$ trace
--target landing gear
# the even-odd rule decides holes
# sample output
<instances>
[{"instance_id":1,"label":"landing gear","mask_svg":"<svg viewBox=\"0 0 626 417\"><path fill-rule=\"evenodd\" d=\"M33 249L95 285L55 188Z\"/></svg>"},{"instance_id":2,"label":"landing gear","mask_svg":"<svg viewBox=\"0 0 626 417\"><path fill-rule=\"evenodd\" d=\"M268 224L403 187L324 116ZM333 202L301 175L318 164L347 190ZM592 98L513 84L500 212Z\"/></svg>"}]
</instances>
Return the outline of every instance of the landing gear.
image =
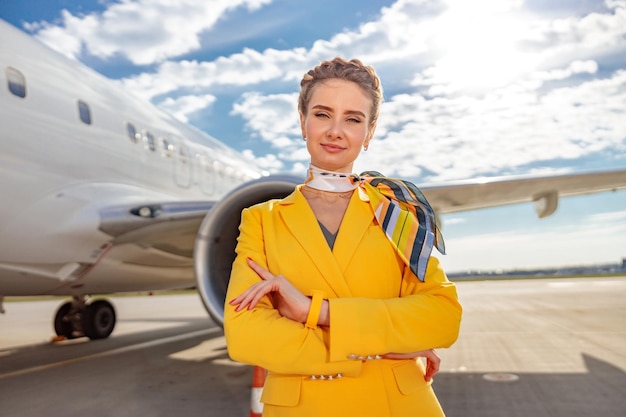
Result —
<instances>
[{"instance_id":1,"label":"landing gear","mask_svg":"<svg viewBox=\"0 0 626 417\"><path fill-rule=\"evenodd\" d=\"M72 317L70 313L72 308L72 302L66 302L59 307L55 316L54 323L54 327L55 331L58 336L63 336L68 339L72 339L79 336L77 331L75 336L74 333L74 329Z\"/></svg>"},{"instance_id":2,"label":"landing gear","mask_svg":"<svg viewBox=\"0 0 626 417\"><path fill-rule=\"evenodd\" d=\"M116 316L115 311L111 303L105 300L96 300L91 302L85 297L74 296L72 302L67 302L61 305L57 311L54 321L55 333L68 339L72 339L85 336L92 340L107 338L112 332L115 326L116 320Z\"/></svg>"},{"instance_id":3,"label":"landing gear","mask_svg":"<svg viewBox=\"0 0 626 417\"><path fill-rule=\"evenodd\" d=\"M113 331L116 321L115 311L111 303L105 300L97 300L87 306L82 318L82 325L85 336L93 340L107 338Z\"/></svg>"}]
</instances>

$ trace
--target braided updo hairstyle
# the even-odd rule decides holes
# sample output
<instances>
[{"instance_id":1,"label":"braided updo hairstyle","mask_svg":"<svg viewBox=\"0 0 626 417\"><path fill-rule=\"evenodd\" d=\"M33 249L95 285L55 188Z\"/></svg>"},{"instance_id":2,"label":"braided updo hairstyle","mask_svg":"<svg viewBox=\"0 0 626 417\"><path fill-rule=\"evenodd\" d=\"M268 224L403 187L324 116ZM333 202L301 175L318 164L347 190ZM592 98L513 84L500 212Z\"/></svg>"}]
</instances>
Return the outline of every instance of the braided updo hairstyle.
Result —
<instances>
[{"instance_id":1,"label":"braided updo hairstyle","mask_svg":"<svg viewBox=\"0 0 626 417\"><path fill-rule=\"evenodd\" d=\"M374 69L370 66L364 65L360 60L356 59L347 60L341 57L337 57L329 61L324 61L304 75L300 83L301 88L298 103L298 109L305 117L310 98L315 86L329 79L340 79L356 83L372 100L372 106L370 116L370 129L375 126L378 118L383 95L381 83Z\"/></svg>"}]
</instances>

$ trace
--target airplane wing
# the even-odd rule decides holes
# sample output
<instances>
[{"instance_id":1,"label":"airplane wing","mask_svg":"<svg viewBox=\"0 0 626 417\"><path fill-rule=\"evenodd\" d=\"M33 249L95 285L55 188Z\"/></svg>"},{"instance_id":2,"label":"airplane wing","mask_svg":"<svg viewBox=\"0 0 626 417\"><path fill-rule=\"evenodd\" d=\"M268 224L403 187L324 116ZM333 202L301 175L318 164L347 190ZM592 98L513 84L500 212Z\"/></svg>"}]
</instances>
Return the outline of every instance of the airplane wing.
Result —
<instances>
[{"instance_id":1,"label":"airplane wing","mask_svg":"<svg viewBox=\"0 0 626 417\"><path fill-rule=\"evenodd\" d=\"M626 169L618 170L557 175L551 176L498 177L477 179L434 185L424 185L420 187L430 203L438 214L451 213L512 204L534 201L537 214L541 219L550 215L557 209L559 197L563 197L612 191L626 187Z\"/></svg>"},{"instance_id":2,"label":"airplane wing","mask_svg":"<svg viewBox=\"0 0 626 417\"><path fill-rule=\"evenodd\" d=\"M559 197L565 197L611 191L626 188L626 170L612 170L614 171L589 172L548 176L528 176L483 178L438 184L424 185L420 187L431 204L439 214L451 213L533 201L536 205L538 217L547 217L556 210ZM220 202L206 201L180 201L172 202L122 205L107 207L100 210L100 230L113 238L112 245L134 244L145 248L149 247L165 253L190 259L193 257L194 243L201 223L209 211Z\"/></svg>"},{"instance_id":3,"label":"airplane wing","mask_svg":"<svg viewBox=\"0 0 626 417\"><path fill-rule=\"evenodd\" d=\"M607 171L534 177L499 177L476 179L434 185L425 185L420 187L438 214L451 213L512 204L535 201L538 217L547 217L556 210L559 197L563 197L603 192L626 188L626 170ZM111 245L133 245L154 251L173 258L192 260L195 241L202 221L214 206L220 206L220 202L204 201L181 201L173 202L122 205L107 207L100 210L100 223L99 230L112 237ZM166 265L167 261L161 257L147 257L143 254L131 260L125 261L145 265ZM226 211L240 211L245 204L240 204L241 207ZM230 228L236 228L236 224L232 224ZM217 223L223 224L224 218Z\"/></svg>"},{"instance_id":4,"label":"airplane wing","mask_svg":"<svg viewBox=\"0 0 626 417\"><path fill-rule=\"evenodd\" d=\"M100 223L99 230L113 237L111 245L133 244L146 248L150 247L163 253L192 260L193 250L196 234L204 217L215 203L210 201L181 201L174 202L122 205L104 208L100 210ZM142 263L148 262L145 258Z\"/></svg>"}]
</instances>

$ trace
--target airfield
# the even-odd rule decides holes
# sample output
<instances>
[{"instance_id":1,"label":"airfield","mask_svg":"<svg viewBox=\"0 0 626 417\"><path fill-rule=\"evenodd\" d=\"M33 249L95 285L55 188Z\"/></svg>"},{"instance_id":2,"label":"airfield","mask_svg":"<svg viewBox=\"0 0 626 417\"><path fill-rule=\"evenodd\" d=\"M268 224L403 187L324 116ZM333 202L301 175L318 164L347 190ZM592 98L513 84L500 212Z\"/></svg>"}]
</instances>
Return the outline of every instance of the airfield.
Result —
<instances>
[{"instance_id":1,"label":"airfield","mask_svg":"<svg viewBox=\"0 0 626 417\"><path fill-rule=\"evenodd\" d=\"M87 415L91 417L128 416L208 416L243 417L249 415L252 368L229 361L226 351L222 330L210 320L196 294L113 297L119 323L109 339L92 342L82 339L52 343L52 317L61 301L55 300L5 303L6 314L0 316L0 417L41 416L53 417ZM567 417L583 416L624 417L626 408L626 277L598 277L457 282L464 315L460 337L452 348L438 351L442 359L441 371L435 378L434 387L448 417L500 416Z\"/></svg>"}]
</instances>

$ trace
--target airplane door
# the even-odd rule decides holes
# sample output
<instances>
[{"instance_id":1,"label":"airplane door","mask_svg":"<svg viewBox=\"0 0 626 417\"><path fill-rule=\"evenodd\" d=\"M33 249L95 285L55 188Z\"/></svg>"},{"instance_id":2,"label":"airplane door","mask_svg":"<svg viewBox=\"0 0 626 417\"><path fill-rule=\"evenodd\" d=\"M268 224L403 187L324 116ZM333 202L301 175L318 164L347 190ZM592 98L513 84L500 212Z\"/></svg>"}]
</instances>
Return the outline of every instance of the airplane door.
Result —
<instances>
[{"instance_id":1,"label":"airplane door","mask_svg":"<svg viewBox=\"0 0 626 417\"><path fill-rule=\"evenodd\" d=\"M214 194L215 190L215 174L214 161L211 160L205 152L201 152L203 153L196 155L199 162L199 177L200 187L203 192L208 195Z\"/></svg>"},{"instance_id":2,"label":"airplane door","mask_svg":"<svg viewBox=\"0 0 626 417\"><path fill-rule=\"evenodd\" d=\"M191 164L191 160L188 148L183 141L173 139L175 148L174 155L174 178L177 185L184 188L189 188L191 184L191 173L192 169Z\"/></svg>"}]
</instances>

